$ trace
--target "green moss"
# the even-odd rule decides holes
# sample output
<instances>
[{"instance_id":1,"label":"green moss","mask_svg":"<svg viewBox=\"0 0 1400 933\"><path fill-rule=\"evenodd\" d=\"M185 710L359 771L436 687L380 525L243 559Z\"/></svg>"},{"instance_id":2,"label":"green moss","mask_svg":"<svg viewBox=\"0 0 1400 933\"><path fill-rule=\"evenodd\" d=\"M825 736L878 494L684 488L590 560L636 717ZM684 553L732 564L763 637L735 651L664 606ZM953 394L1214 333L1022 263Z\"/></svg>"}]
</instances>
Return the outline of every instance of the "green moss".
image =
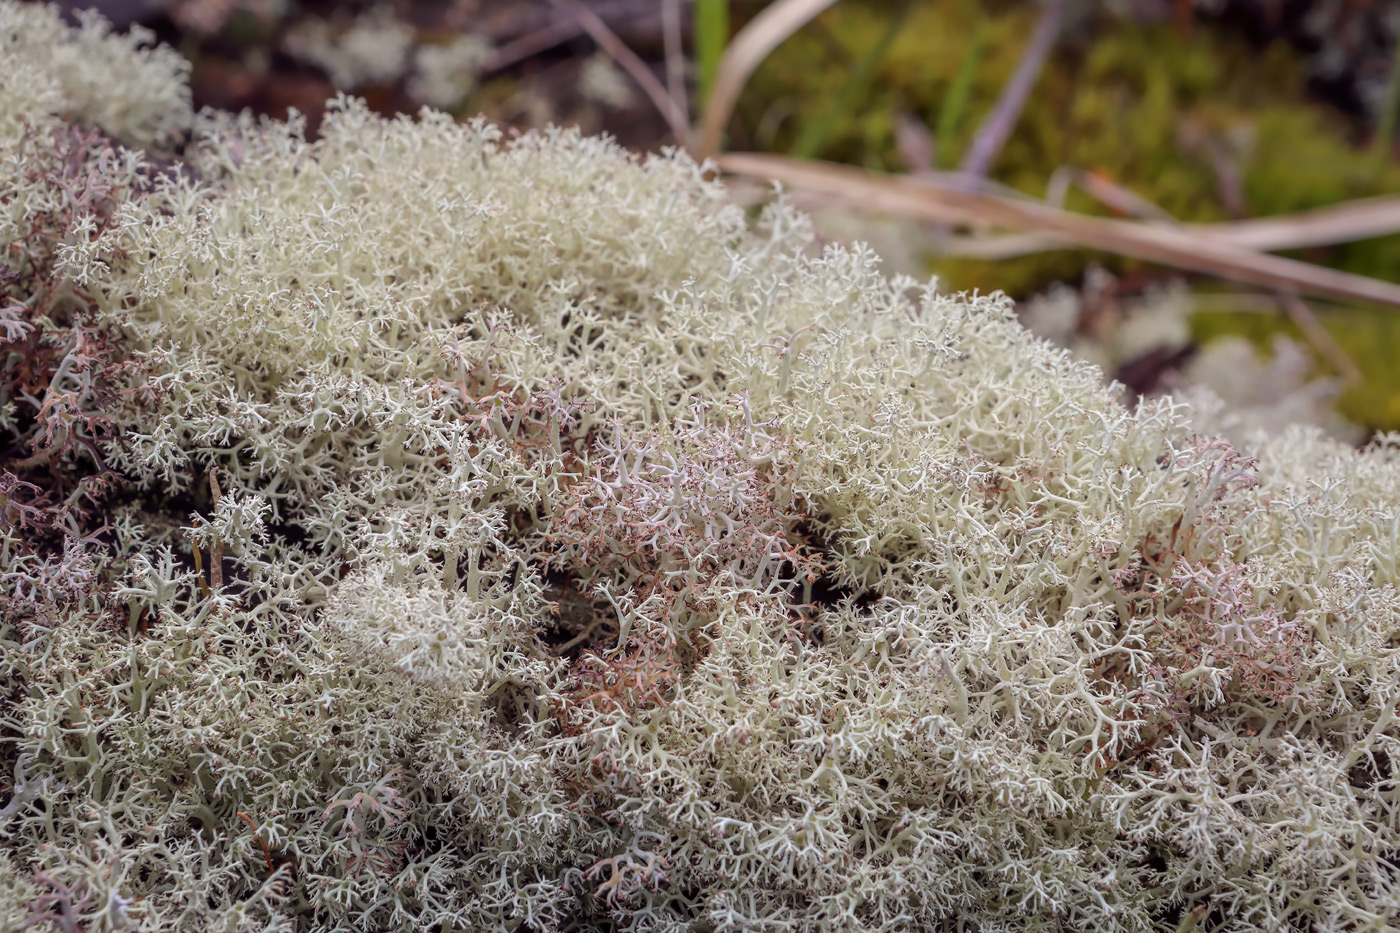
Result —
<instances>
[{"instance_id":1,"label":"green moss","mask_svg":"<svg viewBox=\"0 0 1400 933\"><path fill-rule=\"evenodd\" d=\"M1228 221L1216 162L1226 158L1239 169L1245 211L1253 217L1288 212L1400 187L1400 168L1378 165L1370 154L1349 146L1344 122L1305 97L1304 76L1297 62L1280 46L1259 51L1226 36L1201 32L1188 34L1166 25L1136 28L1121 24L1094 37L1071 33L1047 67L992 172L997 180L1039 197L1054 170L1065 165L1094 170L1135 191L1186 222ZM884 170L903 170L893 138L894 113L907 110L933 127L974 34L980 29L986 45L972 83L966 116L954 127L943 165L957 162L1018 62L1036 10L1022 5L989 13L976 3L956 2L914 9L858 107L830 133L822 157ZM828 118L831 102L846 84L846 70L875 46L894 11L876 3L837 6L778 49L758 71L740 108L740 144L787 150L808 126ZM1083 196L1069 205L1077 210L1103 210Z\"/></svg>"},{"instance_id":2,"label":"green moss","mask_svg":"<svg viewBox=\"0 0 1400 933\"><path fill-rule=\"evenodd\" d=\"M1184 32L1170 25L1145 26L1114 20L1067 30L991 173L996 180L1040 198L1056 168L1071 167L1095 171L1187 222L1208 223L1230 221L1221 165L1238 174L1237 195L1246 217L1283 214L1400 190L1400 168L1350 144L1346 122L1307 97L1302 64L1281 44L1259 50L1218 31ZM904 171L894 140L895 113L908 111L932 128L978 30L984 44L964 115L953 127L938 164L955 167L1016 65L1038 14L1034 4L992 5L955 0L914 9L864 98L827 137L831 141L819 156L881 170ZM849 69L876 41L895 9L887 3L839 4L777 50L757 73L740 110L736 143L786 151L809 124L826 119L830 102L843 86ZM1057 281L1078 279L1091 262L1123 275L1145 268L1138 261L1080 250L1061 250L1001 261L936 258L928 266L950 289L1002 290L1023 298ZM1359 312L1335 318L1339 341L1356 340L1355 354L1373 385L1346 397L1348 415L1371 428L1400 426L1400 380L1390 375L1390 331L1374 313ZM1381 278L1393 278L1400 267L1400 236L1308 251L1299 258ZM1241 315L1203 325L1203 333L1278 331L1274 319ZM1076 211L1107 215L1107 208L1075 189L1064 206Z\"/></svg>"},{"instance_id":3,"label":"green moss","mask_svg":"<svg viewBox=\"0 0 1400 933\"><path fill-rule=\"evenodd\" d=\"M1337 409L1349 420L1375 430L1400 431L1400 372L1395 365L1395 348L1400 345L1400 315L1388 310L1368 308L1338 308L1319 315L1321 323L1357 366L1363 377L1362 384L1346 390L1338 400ZM1267 352L1274 335L1283 333L1304 344L1307 340L1294 325L1281 317L1253 313L1212 311L1195 314L1192 319L1192 337L1201 344L1226 335L1242 335ZM1320 362L1318 371L1330 373Z\"/></svg>"}]
</instances>

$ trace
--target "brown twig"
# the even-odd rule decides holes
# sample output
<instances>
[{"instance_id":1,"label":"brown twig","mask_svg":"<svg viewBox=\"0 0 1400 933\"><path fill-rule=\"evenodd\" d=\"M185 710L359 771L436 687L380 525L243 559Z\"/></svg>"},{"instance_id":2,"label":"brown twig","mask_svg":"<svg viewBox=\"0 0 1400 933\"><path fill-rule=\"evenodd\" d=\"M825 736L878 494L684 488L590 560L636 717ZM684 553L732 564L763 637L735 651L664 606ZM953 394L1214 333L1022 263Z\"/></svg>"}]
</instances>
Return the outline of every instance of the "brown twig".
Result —
<instances>
[{"instance_id":1,"label":"brown twig","mask_svg":"<svg viewBox=\"0 0 1400 933\"><path fill-rule=\"evenodd\" d=\"M1355 386L1363 383L1363 376L1353 360L1321 324L1308 304L1292 289L1277 289L1274 293L1278 305L1319 353L1326 358L1349 385ZM1132 192L1095 173L1069 169L1067 177L1075 181L1086 191L1111 208L1135 215L1157 220L1180 227L1180 223L1167 212ZM1055 187L1056 181L1052 178L1051 188Z\"/></svg>"},{"instance_id":2,"label":"brown twig","mask_svg":"<svg viewBox=\"0 0 1400 933\"><path fill-rule=\"evenodd\" d=\"M993 110L980 127L960 166L960 170L966 177L966 183L973 190L978 190L1016 124L1049 54L1058 38L1068 0L1049 0L1014 74L1004 88Z\"/></svg>"},{"instance_id":3,"label":"brown twig","mask_svg":"<svg viewBox=\"0 0 1400 933\"><path fill-rule=\"evenodd\" d=\"M936 159L936 146L933 136L923 122L909 113L897 113L895 122L894 133L896 148L909 173L917 177L924 174L933 172Z\"/></svg>"},{"instance_id":4,"label":"brown twig","mask_svg":"<svg viewBox=\"0 0 1400 933\"><path fill-rule=\"evenodd\" d=\"M196 575L196 580L198 588L202 596L209 597L212 593L211 589L204 575L202 552L196 542L193 542L192 552Z\"/></svg>"},{"instance_id":5,"label":"brown twig","mask_svg":"<svg viewBox=\"0 0 1400 933\"><path fill-rule=\"evenodd\" d=\"M583 32L582 28L574 19L552 23L542 28L519 37L499 47L481 67L481 74L488 75L502 70L549 49L569 41Z\"/></svg>"},{"instance_id":6,"label":"brown twig","mask_svg":"<svg viewBox=\"0 0 1400 933\"><path fill-rule=\"evenodd\" d=\"M1070 185L1076 185L1109 209L1121 214L1178 225L1179 221L1165 210L1133 192L1117 184L1099 172L1086 171L1072 166L1061 166L1052 173L1047 189L1045 203L1055 207L1063 207Z\"/></svg>"},{"instance_id":7,"label":"brown twig","mask_svg":"<svg viewBox=\"0 0 1400 933\"><path fill-rule=\"evenodd\" d=\"M222 589L223 583L222 569L223 551L223 543L220 537L215 536L210 546L210 588L216 592ZM222 495L217 479L217 466L211 466L209 472L209 480L213 497L214 506L216 511Z\"/></svg>"},{"instance_id":8,"label":"brown twig","mask_svg":"<svg viewBox=\"0 0 1400 933\"><path fill-rule=\"evenodd\" d=\"M605 619L594 619L587 624L584 629L572 638L555 648L553 653L559 656L563 656L571 649L587 641L605 623Z\"/></svg>"},{"instance_id":9,"label":"brown twig","mask_svg":"<svg viewBox=\"0 0 1400 933\"><path fill-rule=\"evenodd\" d=\"M648 67L607 25L598 15L577 0L549 0L555 7L570 14L608 56L626 71L643 90L666 121L678 143L684 147L688 140L688 128L686 118Z\"/></svg>"},{"instance_id":10,"label":"brown twig","mask_svg":"<svg viewBox=\"0 0 1400 933\"><path fill-rule=\"evenodd\" d=\"M1209 239L1245 249L1268 251L1335 245L1400 232L1400 197L1377 197L1357 200L1287 215L1264 217L1219 224L1187 224L1182 227L1204 240ZM1037 233L950 240L946 247L951 254L987 259L1004 259L1041 251L1064 248L1063 239Z\"/></svg>"}]
</instances>

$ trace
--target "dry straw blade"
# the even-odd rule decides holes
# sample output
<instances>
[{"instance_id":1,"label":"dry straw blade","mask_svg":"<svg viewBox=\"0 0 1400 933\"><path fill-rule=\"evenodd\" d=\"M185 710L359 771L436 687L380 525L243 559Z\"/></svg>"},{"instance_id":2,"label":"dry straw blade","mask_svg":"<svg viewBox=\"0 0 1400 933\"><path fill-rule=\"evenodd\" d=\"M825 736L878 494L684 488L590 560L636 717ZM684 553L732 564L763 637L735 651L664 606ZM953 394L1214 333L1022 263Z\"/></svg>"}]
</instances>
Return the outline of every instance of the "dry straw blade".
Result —
<instances>
[{"instance_id":1,"label":"dry straw blade","mask_svg":"<svg viewBox=\"0 0 1400 933\"><path fill-rule=\"evenodd\" d=\"M1065 244L1094 248L1245 283L1309 294L1400 308L1400 285L1262 253L1198 230L1079 215L1040 204L968 191L926 179L882 174L842 165L752 153L728 153L713 157L722 170L729 173L775 180L793 188L826 195L872 211L942 222L972 222L1033 232ZM1239 238L1279 235L1291 228L1277 220L1254 222ZM1388 216L1388 209L1376 208L1376 215ZM1330 230L1335 214L1326 224Z\"/></svg>"},{"instance_id":2,"label":"dry straw blade","mask_svg":"<svg viewBox=\"0 0 1400 933\"><path fill-rule=\"evenodd\" d=\"M1378 197L1352 201L1333 206L1283 216L1254 219L1219 225L1193 228L1202 234L1244 248L1268 251L1330 245L1392 234L1400 232L1400 197Z\"/></svg>"},{"instance_id":3,"label":"dry straw blade","mask_svg":"<svg viewBox=\"0 0 1400 933\"><path fill-rule=\"evenodd\" d=\"M695 154L700 160L719 151L722 134L742 90L753 71L782 42L824 10L834 4L837 0L778 0L759 13L731 42L720 62L713 87L706 101L695 143Z\"/></svg>"},{"instance_id":4,"label":"dry straw blade","mask_svg":"<svg viewBox=\"0 0 1400 933\"><path fill-rule=\"evenodd\" d=\"M1360 200L1294 214L1209 225L1188 225L1179 227L1203 238L1250 250L1271 251L1326 246L1400 233L1400 197L1380 197ZM945 251L956 255L989 260L1004 259L1065 247L1065 239L1040 233L1018 233L1003 235L951 238L941 245Z\"/></svg>"}]
</instances>

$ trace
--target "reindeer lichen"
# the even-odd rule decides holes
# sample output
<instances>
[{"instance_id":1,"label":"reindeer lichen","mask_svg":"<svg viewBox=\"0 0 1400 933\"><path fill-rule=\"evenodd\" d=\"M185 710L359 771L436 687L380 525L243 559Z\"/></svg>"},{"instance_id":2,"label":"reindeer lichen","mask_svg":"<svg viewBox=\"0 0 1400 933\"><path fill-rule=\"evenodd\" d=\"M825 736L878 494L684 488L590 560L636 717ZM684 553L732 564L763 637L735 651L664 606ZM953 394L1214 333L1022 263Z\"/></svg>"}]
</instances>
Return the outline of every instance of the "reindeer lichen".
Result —
<instances>
[{"instance_id":1,"label":"reindeer lichen","mask_svg":"<svg viewBox=\"0 0 1400 933\"><path fill-rule=\"evenodd\" d=\"M1024 331L1001 296L955 296L883 275L865 248L815 248L804 219L780 203L752 224L684 154L632 157L612 143L561 130L514 136L433 113L390 121L338 99L314 142L299 124L202 114L176 170L151 171L142 155L62 122L186 99L175 67L162 86L112 84L113 101L75 105L4 84L0 113L27 113L28 129L4 138L5 296L0 651L0 924L16 929L427 930L1380 930L1394 926L1399 898L1400 444L1387 439L1360 453L1305 430L1229 444L1214 437L1210 413L1167 398L1126 411L1097 372ZM128 186L60 209L49 195L75 165ZM167 53L127 49L120 69L155 67ZM43 12L0 2L5 31Z\"/></svg>"}]
</instances>

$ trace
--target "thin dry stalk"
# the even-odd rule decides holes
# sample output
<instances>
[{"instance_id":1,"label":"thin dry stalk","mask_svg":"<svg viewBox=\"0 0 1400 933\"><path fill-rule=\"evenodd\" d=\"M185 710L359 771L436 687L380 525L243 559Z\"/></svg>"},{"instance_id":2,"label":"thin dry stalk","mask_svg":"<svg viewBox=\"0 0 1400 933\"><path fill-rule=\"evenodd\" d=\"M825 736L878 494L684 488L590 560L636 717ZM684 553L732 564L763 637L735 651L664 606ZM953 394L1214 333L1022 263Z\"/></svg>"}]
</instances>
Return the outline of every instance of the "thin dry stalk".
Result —
<instances>
[{"instance_id":1,"label":"thin dry stalk","mask_svg":"<svg viewBox=\"0 0 1400 933\"><path fill-rule=\"evenodd\" d=\"M1158 206L1128 189L1115 183L1100 173L1062 165L1053 172L1047 187L1046 203L1055 207L1062 207L1071 185L1076 186L1113 211L1143 219L1156 220L1180 226L1180 222L1169 213Z\"/></svg>"},{"instance_id":2,"label":"thin dry stalk","mask_svg":"<svg viewBox=\"0 0 1400 933\"><path fill-rule=\"evenodd\" d=\"M584 32L577 20L562 20L528 33L500 46L482 66L481 71L483 75L495 73L568 41Z\"/></svg>"},{"instance_id":3,"label":"thin dry stalk","mask_svg":"<svg viewBox=\"0 0 1400 933\"><path fill-rule=\"evenodd\" d=\"M681 122L688 127L690 121L685 80L685 70L681 15L681 0L662 0L661 12L663 41L666 66L667 87L671 101L679 114Z\"/></svg>"},{"instance_id":4,"label":"thin dry stalk","mask_svg":"<svg viewBox=\"0 0 1400 933\"><path fill-rule=\"evenodd\" d=\"M704 108L693 151L696 158L703 160L719 151L722 135L742 90L753 71L776 47L817 15L834 4L837 0L777 0L761 12L736 35L721 59L713 88Z\"/></svg>"},{"instance_id":5,"label":"thin dry stalk","mask_svg":"<svg viewBox=\"0 0 1400 933\"><path fill-rule=\"evenodd\" d=\"M1059 35L1068 0L1049 0L1016 70L1004 88L994 108L979 129L960 166L971 190L980 190L981 181L987 174L1018 121L1027 100Z\"/></svg>"},{"instance_id":6,"label":"thin dry stalk","mask_svg":"<svg viewBox=\"0 0 1400 933\"><path fill-rule=\"evenodd\" d=\"M933 136L922 121L907 113L898 113L896 117L894 132L896 148L909 173L915 176L934 171L936 145Z\"/></svg>"},{"instance_id":7,"label":"thin dry stalk","mask_svg":"<svg viewBox=\"0 0 1400 933\"><path fill-rule=\"evenodd\" d=\"M1293 291L1279 290L1276 294L1279 306L1314 348L1328 360L1349 386L1361 385L1365 378L1355 363L1342 347L1322 325L1309 305Z\"/></svg>"},{"instance_id":8,"label":"thin dry stalk","mask_svg":"<svg viewBox=\"0 0 1400 933\"><path fill-rule=\"evenodd\" d=\"M1240 247L1268 251L1332 245L1400 233L1400 197L1386 196L1349 201L1336 205L1288 215L1245 220L1228 224L1194 227L1200 233Z\"/></svg>"},{"instance_id":9,"label":"thin dry stalk","mask_svg":"<svg viewBox=\"0 0 1400 933\"><path fill-rule=\"evenodd\" d=\"M1061 204L1070 183L1074 183L1111 209L1137 216L1157 220L1181 229L1182 225L1169 213L1125 188L1117 185L1097 173L1061 167L1052 176L1047 202ZM1298 327L1308 341L1337 371L1349 385L1359 385L1363 380L1362 374L1350 357L1320 323L1311 308L1293 290L1279 289L1274 292L1277 305Z\"/></svg>"},{"instance_id":10,"label":"thin dry stalk","mask_svg":"<svg viewBox=\"0 0 1400 933\"><path fill-rule=\"evenodd\" d=\"M631 76L647 95L666 121L673 135L681 146L686 146L688 138L688 126L686 117L648 67L607 25L598 15L577 0L550 0L553 5L574 17L577 22L612 59Z\"/></svg>"},{"instance_id":11,"label":"thin dry stalk","mask_svg":"<svg viewBox=\"0 0 1400 933\"><path fill-rule=\"evenodd\" d=\"M477 29L480 35L494 43L499 43L495 51L481 67L480 73L484 75L495 73L571 40L585 32L580 23L574 18L557 18L541 24L534 23L532 17L530 22L523 24L517 22L504 30ZM648 0L615 0L615 2L590 2L590 9L605 22L627 22L635 26L640 20L644 22L650 7ZM458 29L473 30L473 15L462 14L462 18L454 20Z\"/></svg>"},{"instance_id":12,"label":"thin dry stalk","mask_svg":"<svg viewBox=\"0 0 1400 933\"><path fill-rule=\"evenodd\" d=\"M1265 252L1332 245L1400 233L1400 197L1378 197L1358 200L1299 213L1210 225L1182 225L1184 229L1203 239L1211 239L1237 247ZM989 260L1004 259L1066 247L1064 239L1041 233L953 238L943 244L948 254Z\"/></svg>"},{"instance_id":13,"label":"thin dry stalk","mask_svg":"<svg viewBox=\"0 0 1400 933\"><path fill-rule=\"evenodd\" d=\"M201 595L207 598L213 594L209 584L204 577L203 566L202 551L196 542L192 547L192 553L194 565L196 573L196 582Z\"/></svg>"}]
</instances>

